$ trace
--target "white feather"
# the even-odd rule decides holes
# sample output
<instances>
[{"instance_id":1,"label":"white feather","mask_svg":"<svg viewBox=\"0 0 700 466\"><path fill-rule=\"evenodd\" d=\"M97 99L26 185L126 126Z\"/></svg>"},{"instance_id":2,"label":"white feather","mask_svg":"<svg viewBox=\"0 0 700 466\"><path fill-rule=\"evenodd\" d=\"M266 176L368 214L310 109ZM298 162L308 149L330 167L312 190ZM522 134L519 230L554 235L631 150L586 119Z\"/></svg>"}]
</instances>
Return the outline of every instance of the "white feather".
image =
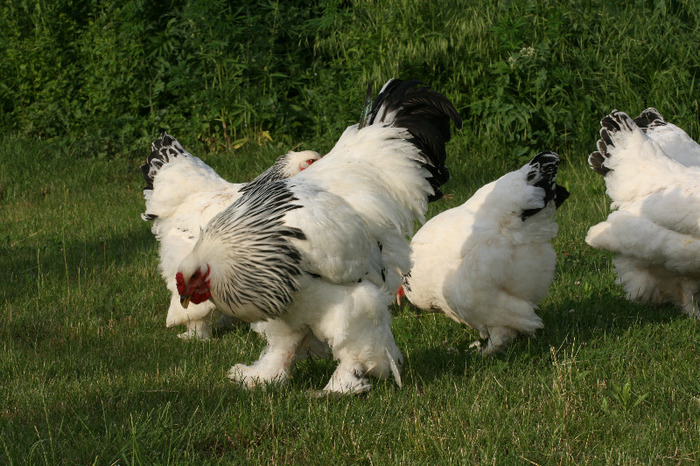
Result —
<instances>
[{"instance_id":1,"label":"white feather","mask_svg":"<svg viewBox=\"0 0 700 466\"><path fill-rule=\"evenodd\" d=\"M666 123L648 128L646 132L647 136L657 143L666 155L681 164L688 167L695 166L700 166L700 145L695 141L683 130L677 126L671 123Z\"/></svg>"}]
</instances>

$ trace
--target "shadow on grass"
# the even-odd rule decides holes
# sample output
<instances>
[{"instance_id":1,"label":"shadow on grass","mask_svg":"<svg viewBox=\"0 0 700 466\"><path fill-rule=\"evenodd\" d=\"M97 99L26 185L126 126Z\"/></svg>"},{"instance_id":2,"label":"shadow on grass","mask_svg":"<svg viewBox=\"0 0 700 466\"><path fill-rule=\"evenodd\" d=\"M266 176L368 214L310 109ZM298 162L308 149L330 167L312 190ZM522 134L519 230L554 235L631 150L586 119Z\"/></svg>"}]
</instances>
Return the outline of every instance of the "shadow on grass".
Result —
<instances>
[{"instance_id":1,"label":"shadow on grass","mask_svg":"<svg viewBox=\"0 0 700 466\"><path fill-rule=\"evenodd\" d=\"M103 237L92 238L88 241L70 240L63 241L59 235L52 235L46 244L35 245L7 246L3 252L4 257L0 266L10 277L9 282L4 280L0 282L0 295L4 295L8 301L34 295L43 287L46 281L58 281L67 286L115 267L119 268L136 263L136 258L144 255L153 257L153 269L157 271L156 242L150 230L134 221L134 225L127 232Z\"/></svg>"},{"instance_id":2,"label":"shadow on grass","mask_svg":"<svg viewBox=\"0 0 700 466\"><path fill-rule=\"evenodd\" d=\"M443 318L448 323L440 325L444 333L418 345L411 345L412 336L404 337L400 347L406 357L404 376L408 383L428 384L448 374L462 376L489 371L490 367L506 364L511 365L523 359L549 360L552 348L558 349L566 344L589 345L593 342L625 335L632 327L666 324L688 317L672 305L643 305L632 303L621 297L607 293L579 301L567 300L561 309L552 309L550 305L538 311L545 324L545 328L537 332L533 337L519 336L510 346L500 353L483 358L470 344L478 338L478 333L467 326L458 324L439 314L436 318ZM421 311L411 306L409 311L402 311L420 315ZM396 333L406 331L398 328Z\"/></svg>"},{"instance_id":3,"label":"shadow on grass","mask_svg":"<svg viewBox=\"0 0 700 466\"><path fill-rule=\"evenodd\" d=\"M635 304L610 293L582 300L567 300L559 310L548 305L539 311L545 323L545 328L537 332L534 337L520 336L503 352L485 358L469 345L478 338L478 333L465 325L457 323L438 313L425 313L410 305L398 311L394 307L395 320L393 328L397 343L404 356L403 381L406 385L426 385L447 375L462 376L488 371L495 365L512 365L524 359L549 361L552 347L556 349L574 342L579 345L623 335L632 327L670 323L675 320L688 318L671 305L652 306ZM329 380L338 363L330 357L324 358L312 358L296 362L293 369L290 385L297 388L319 389ZM227 338L229 333L241 331L220 329L215 332L214 338ZM256 352L246 360L231 361L249 364L258 359ZM262 349L263 340L249 330L248 337L256 340ZM387 383L391 385L394 381L382 382L372 379L372 385Z\"/></svg>"}]
</instances>

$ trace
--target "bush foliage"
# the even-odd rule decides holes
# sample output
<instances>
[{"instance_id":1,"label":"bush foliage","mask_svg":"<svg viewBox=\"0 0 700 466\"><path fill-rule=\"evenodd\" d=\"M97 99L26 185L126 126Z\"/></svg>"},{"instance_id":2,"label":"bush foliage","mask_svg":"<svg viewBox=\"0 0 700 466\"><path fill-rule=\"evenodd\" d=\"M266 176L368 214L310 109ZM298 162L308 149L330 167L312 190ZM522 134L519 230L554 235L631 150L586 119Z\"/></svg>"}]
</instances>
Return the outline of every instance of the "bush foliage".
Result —
<instances>
[{"instance_id":1,"label":"bush foliage","mask_svg":"<svg viewBox=\"0 0 700 466\"><path fill-rule=\"evenodd\" d=\"M697 136L699 128L698 95L700 5L693 0L607 2L602 0L551 2L528 0L466 2L457 0L318 1L278 1L170 0L165 2L74 0L8 0L0 5L0 126L3 132L41 138L58 138L75 146L74 152L89 155L142 154L150 141L163 128L182 139L202 141L210 150L235 148L247 142L275 138L306 139L337 132L356 120L367 85L379 86L390 76L421 79L455 100L476 143L506 148L516 157L538 149L575 145L579 134L586 134L586 149L601 117L615 107L634 113L652 105Z\"/></svg>"}]
</instances>

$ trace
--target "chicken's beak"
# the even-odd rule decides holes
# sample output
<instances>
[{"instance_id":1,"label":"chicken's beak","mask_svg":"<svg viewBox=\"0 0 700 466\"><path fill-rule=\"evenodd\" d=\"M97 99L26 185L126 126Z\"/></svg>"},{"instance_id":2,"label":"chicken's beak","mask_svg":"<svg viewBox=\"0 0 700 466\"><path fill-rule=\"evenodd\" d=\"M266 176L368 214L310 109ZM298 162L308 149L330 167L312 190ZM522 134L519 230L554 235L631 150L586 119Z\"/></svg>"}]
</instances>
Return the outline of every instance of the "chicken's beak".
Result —
<instances>
[{"instance_id":1,"label":"chicken's beak","mask_svg":"<svg viewBox=\"0 0 700 466\"><path fill-rule=\"evenodd\" d=\"M180 296L180 302L183 308L187 308L190 302L190 296L188 295L183 295L185 296Z\"/></svg>"}]
</instances>

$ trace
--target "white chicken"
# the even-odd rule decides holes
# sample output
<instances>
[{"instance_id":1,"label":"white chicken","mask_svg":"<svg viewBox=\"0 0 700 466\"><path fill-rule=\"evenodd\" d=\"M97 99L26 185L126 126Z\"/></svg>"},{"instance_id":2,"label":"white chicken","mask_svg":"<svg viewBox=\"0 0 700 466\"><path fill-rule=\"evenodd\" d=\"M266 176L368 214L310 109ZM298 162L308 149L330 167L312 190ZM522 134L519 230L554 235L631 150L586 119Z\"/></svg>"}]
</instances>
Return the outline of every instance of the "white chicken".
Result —
<instances>
[{"instance_id":1,"label":"white chicken","mask_svg":"<svg viewBox=\"0 0 700 466\"><path fill-rule=\"evenodd\" d=\"M142 215L142 219L153 221L152 231L159 242L160 270L172 295L165 326L186 325L187 331L177 336L184 338L208 339L211 335L212 322L220 315L211 301L204 302L185 309L181 306L175 280L177 268L181 261L192 249L201 231L210 219L230 205L244 193L258 185L296 175L321 157L314 151L290 152L279 157L273 165L250 183L231 183L223 179L210 167L200 159L187 152L178 141L164 132L152 145L152 150L141 170L147 184L143 191L147 209Z\"/></svg>"},{"instance_id":2,"label":"white chicken","mask_svg":"<svg viewBox=\"0 0 700 466\"><path fill-rule=\"evenodd\" d=\"M594 170L605 177L606 191L612 201L613 211L606 220L589 229L586 240L591 247L612 251L615 255L613 262L615 270L628 298L634 301L655 303L668 302L675 304L690 316L700 317L698 302L700 295L700 167L687 167L673 159L681 159L677 153L667 153L662 148L684 152L684 160L692 160L692 152L697 145L689 138L666 139L663 145L656 138L652 138L648 129L646 134L626 113L614 111L601 121L601 138L597 144L598 150L589 156L589 163ZM674 144L668 143L672 140L681 141Z\"/></svg>"},{"instance_id":3,"label":"white chicken","mask_svg":"<svg viewBox=\"0 0 700 466\"><path fill-rule=\"evenodd\" d=\"M436 310L479 331L486 344L478 341L473 344L486 356L506 347L519 333L530 334L543 327L542 321L535 311L537 305L547 294L554 276L556 254L550 242L559 229L555 221L555 211L569 195L568 191L555 183L559 160L556 153L544 152L534 157L528 164L482 187L462 205L443 212L432 218L416 233L411 242L413 266L409 274L405 274L399 295L404 294L417 307L424 310Z\"/></svg>"},{"instance_id":4,"label":"white chicken","mask_svg":"<svg viewBox=\"0 0 700 466\"><path fill-rule=\"evenodd\" d=\"M221 311L248 322L260 322L268 345L253 365L234 364L228 377L248 387L287 380L300 346L308 339L324 342L340 363L322 392L359 393L370 390L368 375L383 378L393 375L399 386L402 357L390 329L391 317L388 308L403 273L410 269L410 247L407 239L415 220L422 220L429 200L440 198L439 188L450 176L445 164L445 144L450 138L450 120L461 128L461 121L452 104L443 96L414 81L389 80L372 103L368 98L360 123L347 128L329 153L298 176L254 188L209 223L192 251L180 264L176 282L184 305L212 300Z\"/></svg>"}]
</instances>

